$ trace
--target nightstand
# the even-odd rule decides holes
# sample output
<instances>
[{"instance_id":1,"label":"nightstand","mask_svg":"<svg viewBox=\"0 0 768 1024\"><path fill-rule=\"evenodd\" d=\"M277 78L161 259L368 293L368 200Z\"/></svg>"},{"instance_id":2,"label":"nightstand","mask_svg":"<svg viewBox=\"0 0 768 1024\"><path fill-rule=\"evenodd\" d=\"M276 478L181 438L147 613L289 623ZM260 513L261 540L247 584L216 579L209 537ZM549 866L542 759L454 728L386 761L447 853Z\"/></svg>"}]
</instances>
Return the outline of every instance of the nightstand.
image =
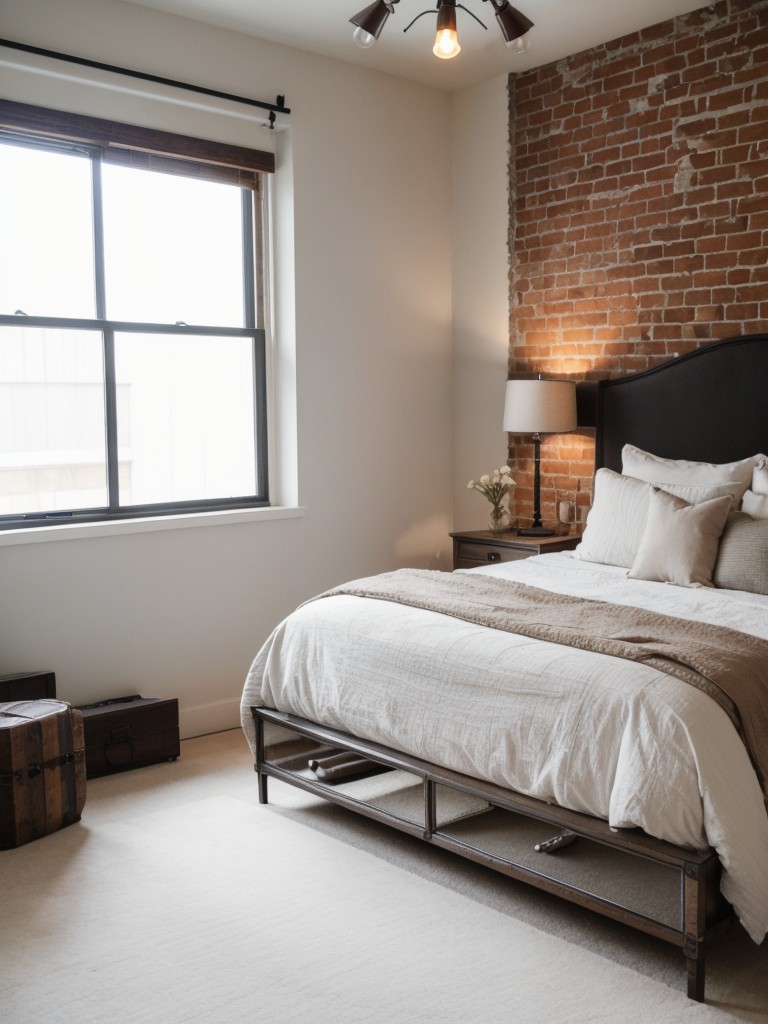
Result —
<instances>
[{"instance_id":1,"label":"nightstand","mask_svg":"<svg viewBox=\"0 0 768 1024\"><path fill-rule=\"evenodd\" d=\"M568 535L537 537L518 536L514 531L495 535L489 531L468 531L451 533L453 540L453 569L473 568L490 564L521 559L544 553L573 550L581 540L581 535Z\"/></svg>"}]
</instances>

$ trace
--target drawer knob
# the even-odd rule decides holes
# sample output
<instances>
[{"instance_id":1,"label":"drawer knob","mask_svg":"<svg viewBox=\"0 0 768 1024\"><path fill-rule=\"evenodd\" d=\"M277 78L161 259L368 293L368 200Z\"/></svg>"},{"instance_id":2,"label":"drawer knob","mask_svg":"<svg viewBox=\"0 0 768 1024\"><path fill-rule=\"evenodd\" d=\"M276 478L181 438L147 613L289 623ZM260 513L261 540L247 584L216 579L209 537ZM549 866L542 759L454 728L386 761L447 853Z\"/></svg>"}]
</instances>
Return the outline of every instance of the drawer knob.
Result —
<instances>
[{"instance_id":1,"label":"drawer knob","mask_svg":"<svg viewBox=\"0 0 768 1024\"><path fill-rule=\"evenodd\" d=\"M491 551L487 553L487 560L490 562L496 562L500 561L500 553L495 551Z\"/></svg>"}]
</instances>

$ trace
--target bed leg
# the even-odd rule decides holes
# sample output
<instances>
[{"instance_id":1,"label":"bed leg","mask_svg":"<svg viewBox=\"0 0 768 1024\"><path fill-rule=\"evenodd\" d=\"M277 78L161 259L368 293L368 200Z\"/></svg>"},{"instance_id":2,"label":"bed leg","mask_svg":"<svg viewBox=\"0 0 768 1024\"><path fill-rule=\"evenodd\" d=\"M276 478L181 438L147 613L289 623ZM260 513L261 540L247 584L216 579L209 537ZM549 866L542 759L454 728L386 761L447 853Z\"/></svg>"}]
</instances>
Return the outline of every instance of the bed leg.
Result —
<instances>
[{"instance_id":1,"label":"bed leg","mask_svg":"<svg viewBox=\"0 0 768 1024\"><path fill-rule=\"evenodd\" d=\"M689 998L698 1002L704 1002L705 978L705 963L702 938L706 930L706 890L707 870L698 864L686 863L682 874L683 888L683 915L685 938L683 949L687 967L687 993Z\"/></svg>"},{"instance_id":2,"label":"bed leg","mask_svg":"<svg viewBox=\"0 0 768 1024\"><path fill-rule=\"evenodd\" d=\"M259 804L268 804L268 777L262 770L262 766L265 760L265 750L264 723L263 719L256 714L256 709L253 707L252 712L254 720L255 732L255 759L254 770L257 772Z\"/></svg>"},{"instance_id":3,"label":"bed leg","mask_svg":"<svg viewBox=\"0 0 768 1024\"><path fill-rule=\"evenodd\" d=\"M705 961L703 957L694 957L686 956L687 974L687 994L689 998L698 1002L704 1002L705 984Z\"/></svg>"}]
</instances>

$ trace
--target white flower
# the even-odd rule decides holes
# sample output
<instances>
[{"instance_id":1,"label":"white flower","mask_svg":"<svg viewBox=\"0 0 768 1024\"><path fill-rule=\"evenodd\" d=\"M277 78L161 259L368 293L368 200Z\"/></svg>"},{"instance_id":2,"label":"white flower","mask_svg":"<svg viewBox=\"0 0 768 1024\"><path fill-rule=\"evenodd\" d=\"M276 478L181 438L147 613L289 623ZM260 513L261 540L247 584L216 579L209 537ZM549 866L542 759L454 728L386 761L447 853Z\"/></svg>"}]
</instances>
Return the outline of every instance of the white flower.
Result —
<instances>
[{"instance_id":1,"label":"white flower","mask_svg":"<svg viewBox=\"0 0 768 1024\"><path fill-rule=\"evenodd\" d=\"M515 486L515 482L511 476L508 465L499 469L495 469L489 474L484 474L478 481L470 480L467 485L467 489L475 489L481 492L494 507L498 508L501 502L509 492L509 488Z\"/></svg>"}]
</instances>

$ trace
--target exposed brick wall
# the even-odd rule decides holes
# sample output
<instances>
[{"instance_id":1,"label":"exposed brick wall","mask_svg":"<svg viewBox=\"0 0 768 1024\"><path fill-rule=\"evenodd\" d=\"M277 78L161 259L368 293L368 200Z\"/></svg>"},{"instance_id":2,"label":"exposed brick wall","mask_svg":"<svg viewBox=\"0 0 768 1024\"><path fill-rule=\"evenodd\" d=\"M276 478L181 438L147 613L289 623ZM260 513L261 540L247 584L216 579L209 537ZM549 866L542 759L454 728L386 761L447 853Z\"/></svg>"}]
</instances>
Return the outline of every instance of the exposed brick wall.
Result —
<instances>
[{"instance_id":1,"label":"exposed brick wall","mask_svg":"<svg viewBox=\"0 0 768 1024\"><path fill-rule=\"evenodd\" d=\"M644 369L710 341L768 329L768 0L726 0L544 67L510 77L510 371L586 379L620 375ZM542 506L545 522L555 520L555 498L580 494L579 503L586 508L593 469L593 441L589 430L573 436L545 438L542 447ZM514 437L509 459L517 482L517 512L527 518L532 504L532 445Z\"/></svg>"}]
</instances>

